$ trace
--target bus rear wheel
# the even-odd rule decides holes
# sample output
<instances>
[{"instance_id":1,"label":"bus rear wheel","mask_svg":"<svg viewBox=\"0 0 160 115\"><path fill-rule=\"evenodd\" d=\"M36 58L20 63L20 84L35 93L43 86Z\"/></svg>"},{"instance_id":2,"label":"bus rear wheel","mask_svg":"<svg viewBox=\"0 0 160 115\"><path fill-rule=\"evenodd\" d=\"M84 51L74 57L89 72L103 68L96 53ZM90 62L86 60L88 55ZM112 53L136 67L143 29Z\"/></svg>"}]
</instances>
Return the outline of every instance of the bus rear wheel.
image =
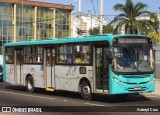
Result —
<instances>
[{"instance_id":1,"label":"bus rear wheel","mask_svg":"<svg viewBox=\"0 0 160 115\"><path fill-rule=\"evenodd\" d=\"M81 86L81 95L82 99L87 100L91 100L92 98L91 92L91 88L89 84L87 82L83 82Z\"/></svg>"},{"instance_id":2,"label":"bus rear wheel","mask_svg":"<svg viewBox=\"0 0 160 115\"><path fill-rule=\"evenodd\" d=\"M29 76L26 81L26 84L27 90L29 93L33 93L34 91L34 81L32 77L30 76Z\"/></svg>"},{"instance_id":3,"label":"bus rear wheel","mask_svg":"<svg viewBox=\"0 0 160 115\"><path fill-rule=\"evenodd\" d=\"M3 82L3 75L0 80L0 82Z\"/></svg>"}]
</instances>

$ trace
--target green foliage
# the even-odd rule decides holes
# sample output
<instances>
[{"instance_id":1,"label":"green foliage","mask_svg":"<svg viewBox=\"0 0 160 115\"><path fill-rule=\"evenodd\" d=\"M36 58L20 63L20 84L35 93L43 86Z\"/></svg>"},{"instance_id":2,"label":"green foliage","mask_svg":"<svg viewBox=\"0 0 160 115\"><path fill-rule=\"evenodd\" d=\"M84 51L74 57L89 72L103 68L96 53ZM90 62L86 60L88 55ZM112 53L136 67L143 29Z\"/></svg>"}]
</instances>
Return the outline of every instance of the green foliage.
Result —
<instances>
[{"instance_id":1,"label":"green foliage","mask_svg":"<svg viewBox=\"0 0 160 115\"><path fill-rule=\"evenodd\" d=\"M103 33L114 33L114 29L112 25L108 24L109 25L103 25ZM100 34L99 31L99 27L94 27L94 28L89 30L89 34L92 35L96 35Z\"/></svg>"},{"instance_id":2,"label":"green foliage","mask_svg":"<svg viewBox=\"0 0 160 115\"><path fill-rule=\"evenodd\" d=\"M103 33L113 33L114 28L113 27L112 25L108 24L109 25L104 25L103 28Z\"/></svg>"},{"instance_id":3,"label":"green foliage","mask_svg":"<svg viewBox=\"0 0 160 115\"><path fill-rule=\"evenodd\" d=\"M94 27L94 28L89 30L89 34L92 35L98 35L99 33L99 28L98 27Z\"/></svg>"},{"instance_id":4,"label":"green foliage","mask_svg":"<svg viewBox=\"0 0 160 115\"><path fill-rule=\"evenodd\" d=\"M155 31L156 32L158 32L159 26L159 20L157 14L153 13L151 13L150 15L151 19L150 17L151 23L151 24L153 28Z\"/></svg>"},{"instance_id":5,"label":"green foliage","mask_svg":"<svg viewBox=\"0 0 160 115\"><path fill-rule=\"evenodd\" d=\"M151 13L143 9L147 8L147 4L141 3L142 2L138 2L135 4L134 5L133 0L126 0L126 3L124 4L117 4L112 8L116 11L118 11L122 12L111 21L111 24L115 24L116 26L116 28L115 28L117 31L123 27L124 25L125 29L125 33L133 34L137 34L137 33L141 34L148 33L148 31L153 30L152 24L150 20L141 20L137 18L141 15L145 15Z\"/></svg>"},{"instance_id":6,"label":"green foliage","mask_svg":"<svg viewBox=\"0 0 160 115\"><path fill-rule=\"evenodd\" d=\"M149 36L152 38L152 43L155 45L160 42L160 34L155 32L149 32L148 35Z\"/></svg>"}]
</instances>

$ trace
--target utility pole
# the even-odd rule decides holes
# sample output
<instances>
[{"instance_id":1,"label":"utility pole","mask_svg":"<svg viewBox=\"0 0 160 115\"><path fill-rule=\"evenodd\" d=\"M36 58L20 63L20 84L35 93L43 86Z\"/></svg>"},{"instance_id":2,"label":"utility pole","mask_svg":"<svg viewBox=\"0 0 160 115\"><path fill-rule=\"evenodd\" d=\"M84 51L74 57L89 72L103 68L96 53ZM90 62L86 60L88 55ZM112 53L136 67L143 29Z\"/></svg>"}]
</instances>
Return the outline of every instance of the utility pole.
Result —
<instances>
[{"instance_id":1,"label":"utility pole","mask_svg":"<svg viewBox=\"0 0 160 115\"><path fill-rule=\"evenodd\" d=\"M103 0L100 0L100 34L103 34Z\"/></svg>"},{"instance_id":2,"label":"utility pole","mask_svg":"<svg viewBox=\"0 0 160 115\"><path fill-rule=\"evenodd\" d=\"M78 21L77 28L77 34L78 36L77 37L81 36L80 35L81 23L81 0L78 0L78 17L77 15L78 20L76 21Z\"/></svg>"},{"instance_id":3,"label":"utility pole","mask_svg":"<svg viewBox=\"0 0 160 115\"><path fill-rule=\"evenodd\" d=\"M78 27L81 28L80 25L81 27L80 21L81 23L80 17L81 19L81 0L78 0Z\"/></svg>"}]
</instances>

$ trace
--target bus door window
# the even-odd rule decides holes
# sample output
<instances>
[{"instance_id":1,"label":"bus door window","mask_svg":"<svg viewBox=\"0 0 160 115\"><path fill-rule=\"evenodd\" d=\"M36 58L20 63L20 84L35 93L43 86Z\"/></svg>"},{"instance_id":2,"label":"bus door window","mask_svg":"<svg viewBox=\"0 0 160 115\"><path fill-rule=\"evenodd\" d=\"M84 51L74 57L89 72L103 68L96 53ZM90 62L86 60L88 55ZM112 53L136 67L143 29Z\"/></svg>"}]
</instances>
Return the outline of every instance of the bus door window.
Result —
<instances>
[{"instance_id":1,"label":"bus door window","mask_svg":"<svg viewBox=\"0 0 160 115\"><path fill-rule=\"evenodd\" d=\"M17 50L16 53L17 51L16 56L16 64L19 65L23 63L23 57L22 56L23 54L22 50Z\"/></svg>"},{"instance_id":2,"label":"bus door window","mask_svg":"<svg viewBox=\"0 0 160 115\"><path fill-rule=\"evenodd\" d=\"M104 65L103 66L103 70L104 78L103 78L108 84L109 76L108 77L109 70L108 72L109 68L109 60L110 62L109 57L109 48L105 47L104 46L104 50L103 53L104 51L103 57L103 61Z\"/></svg>"},{"instance_id":3,"label":"bus door window","mask_svg":"<svg viewBox=\"0 0 160 115\"><path fill-rule=\"evenodd\" d=\"M52 49L51 62L52 65L55 65L55 51L56 50Z\"/></svg>"},{"instance_id":4,"label":"bus door window","mask_svg":"<svg viewBox=\"0 0 160 115\"><path fill-rule=\"evenodd\" d=\"M51 65L51 54L50 49L47 49L47 65Z\"/></svg>"},{"instance_id":5,"label":"bus door window","mask_svg":"<svg viewBox=\"0 0 160 115\"><path fill-rule=\"evenodd\" d=\"M47 49L47 65L55 65L55 50L53 49Z\"/></svg>"},{"instance_id":6,"label":"bus door window","mask_svg":"<svg viewBox=\"0 0 160 115\"><path fill-rule=\"evenodd\" d=\"M108 91L109 78L108 74L109 58L108 59L109 55L109 49L107 47L104 47L100 48L96 48L96 62L97 60L96 65L96 87L99 89L107 89Z\"/></svg>"},{"instance_id":7,"label":"bus door window","mask_svg":"<svg viewBox=\"0 0 160 115\"><path fill-rule=\"evenodd\" d=\"M96 61L97 59L96 68L96 75L97 87L100 88L98 87L102 88L102 82L101 81L103 76L102 75L102 64L103 66L102 57L102 48L97 48L96 51L96 57L97 55Z\"/></svg>"}]
</instances>

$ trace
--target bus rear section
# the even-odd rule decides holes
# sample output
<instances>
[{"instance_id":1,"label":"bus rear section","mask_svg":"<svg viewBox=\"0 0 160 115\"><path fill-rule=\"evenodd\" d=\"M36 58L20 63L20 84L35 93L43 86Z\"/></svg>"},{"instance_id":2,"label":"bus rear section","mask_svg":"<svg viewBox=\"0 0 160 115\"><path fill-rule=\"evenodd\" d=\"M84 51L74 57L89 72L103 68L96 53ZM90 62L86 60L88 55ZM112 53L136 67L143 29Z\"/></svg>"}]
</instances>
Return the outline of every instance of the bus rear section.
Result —
<instances>
[{"instance_id":1,"label":"bus rear section","mask_svg":"<svg viewBox=\"0 0 160 115\"><path fill-rule=\"evenodd\" d=\"M112 94L122 94L139 93L152 92L155 90L154 71L154 63L153 56L152 43L150 38L139 36L125 36L121 37L118 37L113 39L113 48L112 48L114 56L112 64L114 65L110 66L110 70L109 93Z\"/></svg>"}]
</instances>

